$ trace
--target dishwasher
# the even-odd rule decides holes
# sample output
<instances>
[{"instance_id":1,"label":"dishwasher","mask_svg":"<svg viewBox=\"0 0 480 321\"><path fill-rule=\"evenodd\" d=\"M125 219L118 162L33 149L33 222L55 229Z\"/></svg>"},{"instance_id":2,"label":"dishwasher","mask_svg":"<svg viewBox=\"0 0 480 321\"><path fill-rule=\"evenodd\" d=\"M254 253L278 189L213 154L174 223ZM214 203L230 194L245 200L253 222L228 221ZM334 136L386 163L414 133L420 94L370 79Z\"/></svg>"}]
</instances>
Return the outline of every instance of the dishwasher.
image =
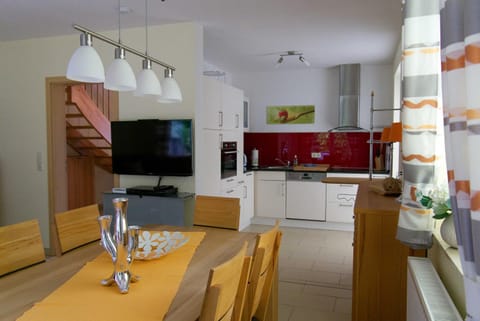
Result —
<instances>
[{"instance_id":1,"label":"dishwasher","mask_svg":"<svg viewBox=\"0 0 480 321\"><path fill-rule=\"evenodd\" d=\"M322 172L308 172L295 171L291 172L287 172L286 193L286 219L297 219L321 221L326 221L326 188L325 183L322 183L322 179L326 178L326 173Z\"/></svg>"}]
</instances>

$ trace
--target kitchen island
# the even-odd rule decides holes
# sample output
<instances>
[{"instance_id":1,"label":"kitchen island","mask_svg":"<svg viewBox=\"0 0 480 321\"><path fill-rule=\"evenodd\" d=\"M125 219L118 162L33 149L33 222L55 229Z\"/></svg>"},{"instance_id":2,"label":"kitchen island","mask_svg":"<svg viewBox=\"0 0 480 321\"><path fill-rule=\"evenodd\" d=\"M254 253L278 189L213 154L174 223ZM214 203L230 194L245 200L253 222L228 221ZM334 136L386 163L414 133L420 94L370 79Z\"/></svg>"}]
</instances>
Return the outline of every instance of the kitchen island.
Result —
<instances>
[{"instance_id":1,"label":"kitchen island","mask_svg":"<svg viewBox=\"0 0 480 321\"><path fill-rule=\"evenodd\" d=\"M396 233L400 204L395 197L381 195L371 190L369 184L381 183L381 181L360 181L354 208L355 219L354 226L353 290L352 305L352 321L359 321L385 320L394 321L406 321L407 261L408 256L426 256L425 250L413 250L396 240Z\"/></svg>"}]
</instances>

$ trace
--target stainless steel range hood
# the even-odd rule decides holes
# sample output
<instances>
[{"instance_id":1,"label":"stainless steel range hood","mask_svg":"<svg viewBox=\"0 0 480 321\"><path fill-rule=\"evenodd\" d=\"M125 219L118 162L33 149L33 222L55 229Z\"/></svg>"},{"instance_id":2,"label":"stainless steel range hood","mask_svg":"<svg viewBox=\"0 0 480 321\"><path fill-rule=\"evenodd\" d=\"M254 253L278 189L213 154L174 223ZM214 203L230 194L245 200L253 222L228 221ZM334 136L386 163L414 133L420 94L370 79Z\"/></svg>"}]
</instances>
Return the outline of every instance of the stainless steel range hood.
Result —
<instances>
[{"instance_id":1,"label":"stainless steel range hood","mask_svg":"<svg viewBox=\"0 0 480 321\"><path fill-rule=\"evenodd\" d=\"M339 66L339 95L338 118L338 126L329 131L356 131L360 130L365 131L365 129L359 127L359 116L360 94L360 64L345 64Z\"/></svg>"}]
</instances>

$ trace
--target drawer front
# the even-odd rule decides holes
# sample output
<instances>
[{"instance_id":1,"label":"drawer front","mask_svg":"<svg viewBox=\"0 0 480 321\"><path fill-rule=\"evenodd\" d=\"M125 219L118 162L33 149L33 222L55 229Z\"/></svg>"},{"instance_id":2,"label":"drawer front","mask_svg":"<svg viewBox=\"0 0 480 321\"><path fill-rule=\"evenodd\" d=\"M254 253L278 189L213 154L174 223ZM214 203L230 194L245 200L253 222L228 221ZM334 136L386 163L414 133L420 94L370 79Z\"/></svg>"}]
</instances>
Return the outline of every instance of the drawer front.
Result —
<instances>
[{"instance_id":1,"label":"drawer front","mask_svg":"<svg viewBox=\"0 0 480 321\"><path fill-rule=\"evenodd\" d=\"M327 191L326 220L330 222L334 222L351 223L353 224L354 220L353 218L354 214L354 207L358 186L357 184L327 184Z\"/></svg>"}]
</instances>

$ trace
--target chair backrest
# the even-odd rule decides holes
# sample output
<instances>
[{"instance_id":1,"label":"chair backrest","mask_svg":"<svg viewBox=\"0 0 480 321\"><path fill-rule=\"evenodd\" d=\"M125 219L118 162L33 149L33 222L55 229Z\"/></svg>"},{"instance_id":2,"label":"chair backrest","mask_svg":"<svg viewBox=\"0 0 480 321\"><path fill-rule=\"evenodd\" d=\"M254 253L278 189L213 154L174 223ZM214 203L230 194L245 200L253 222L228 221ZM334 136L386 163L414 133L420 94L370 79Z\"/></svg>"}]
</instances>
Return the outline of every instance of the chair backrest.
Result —
<instances>
[{"instance_id":1,"label":"chair backrest","mask_svg":"<svg viewBox=\"0 0 480 321\"><path fill-rule=\"evenodd\" d=\"M245 256L247 248L246 241L244 245L241 249L235 256L222 264L210 270L206 293L204 299L201 313L199 321L239 321L240 315L234 316L234 307L237 297L244 294L250 268L250 258ZM241 284L242 280L244 284Z\"/></svg>"},{"instance_id":2,"label":"chair backrest","mask_svg":"<svg viewBox=\"0 0 480 321\"><path fill-rule=\"evenodd\" d=\"M195 203L194 224L197 225L217 227L233 229L237 230L239 228L240 216L240 199L228 197L210 196L197 195Z\"/></svg>"},{"instance_id":3,"label":"chair backrest","mask_svg":"<svg viewBox=\"0 0 480 321\"><path fill-rule=\"evenodd\" d=\"M257 235L256 244L254 249L252 265L248 286L242 320L251 320L253 316L260 321L266 320L267 311L274 282L277 272L277 264L282 234L279 230L279 223L278 220L276 224L271 230Z\"/></svg>"},{"instance_id":4,"label":"chair backrest","mask_svg":"<svg viewBox=\"0 0 480 321\"><path fill-rule=\"evenodd\" d=\"M100 239L100 230L98 220L99 214L99 209L97 204L86 206L79 208L57 213L55 215L55 219L59 242L62 253L99 239Z\"/></svg>"},{"instance_id":5,"label":"chair backrest","mask_svg":"<svg viewBox=\"0 0 480 321\"><path fill-rule=\"evenodd\" d=\"M39 227L39 223L37 219L0 227L0 275L2 275L37 263L45 261L45 253Z\"/></svg>"}]
</instances>

